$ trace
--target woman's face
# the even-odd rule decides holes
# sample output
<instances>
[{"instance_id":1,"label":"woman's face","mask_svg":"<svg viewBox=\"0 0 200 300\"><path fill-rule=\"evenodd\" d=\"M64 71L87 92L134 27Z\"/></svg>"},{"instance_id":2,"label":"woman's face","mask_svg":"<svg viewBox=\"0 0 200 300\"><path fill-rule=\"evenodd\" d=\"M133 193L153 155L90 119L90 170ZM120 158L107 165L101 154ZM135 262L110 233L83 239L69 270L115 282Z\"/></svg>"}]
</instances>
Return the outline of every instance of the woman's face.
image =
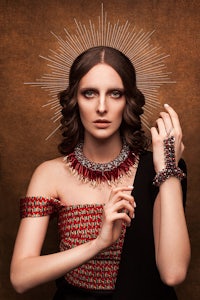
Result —
<instances>
[{"instance_id":1,"label":"woman's face","mask_svg":"<svg viewBox=\"0 0 200 300\"><path fill-rule=\"evenodd\" d=\"M90 70L80 81L78 89L77 98L79 108L80 116L84 129L85 138L91 137L99 139L106 139L110 137L115 135L119 135L119 128L122 121L123 111L126 104L126 101L124 93L124 87L121 79L118 73L110 66L106 64L99 63Z\"/></svg>"}]
</instances>

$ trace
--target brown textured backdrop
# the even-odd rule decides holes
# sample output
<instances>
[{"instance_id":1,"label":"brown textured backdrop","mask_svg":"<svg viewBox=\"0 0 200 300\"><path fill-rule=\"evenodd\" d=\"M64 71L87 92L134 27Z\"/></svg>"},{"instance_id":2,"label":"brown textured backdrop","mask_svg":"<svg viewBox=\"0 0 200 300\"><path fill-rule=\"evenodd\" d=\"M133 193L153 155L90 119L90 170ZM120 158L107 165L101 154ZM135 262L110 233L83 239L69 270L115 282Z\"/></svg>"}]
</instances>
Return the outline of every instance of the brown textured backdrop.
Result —
<instances>
[{"instance_id":1,"label":"brown textured backdrop","mask_svg":"<svg viewBox=\"0 0 200 300\"><path fill-rule=\"evenodd\" d=\"M1 0L1 100L0 111L1 129L0 133L1 163L0 238L0 299L5 300L18 299L29 300L37 298L38 300L50 299L54 289L54 283L46 284L22 295L17 295L9 283L9 267L14 241L19 223L18 206L18 198L24 194L34 168L40 163L57 155L56 145L59 137L55 137L46 143L45 138L53 127L49 121L49 110L40 107L47 101L47 93L36 87L25 86L22 82L33 81L47 70L46 63L38 57L39 54L48 55L50 49L56 49L57 43L50 33L50 30L64 37L63 27L74 28L73 16L87 24L89 18L94 19L100 12L100 1L78 0L31 0ZM194 300L200 298L199 273L200 263L198 254L200 249L199 222L200 209L199 204L200 189L199 164L199 84L198 80L199 70L199 23L198 19L200 11L199 1L185 0L116 0L106 0L104 6L112 22L116 21L119 15L122 22L128 19L139 29L143 28L146 32L156 30L152 40L156 44L162 45L163 51L171 55L166 64L168 69L172 71L172 79L176 80L176 84L163 86L160 91L160 101L163 103L167 102L175 107L180 115L184 132L184 141L186 146L184 157L187 163L189 172L188 199L186 212L192 245L192 259L187 279L182 285L177 288L180 300ZM52 223L49 230L44 249L45 254L54 251L56 238L54 222Z\"/></svg>"}]
</instances>

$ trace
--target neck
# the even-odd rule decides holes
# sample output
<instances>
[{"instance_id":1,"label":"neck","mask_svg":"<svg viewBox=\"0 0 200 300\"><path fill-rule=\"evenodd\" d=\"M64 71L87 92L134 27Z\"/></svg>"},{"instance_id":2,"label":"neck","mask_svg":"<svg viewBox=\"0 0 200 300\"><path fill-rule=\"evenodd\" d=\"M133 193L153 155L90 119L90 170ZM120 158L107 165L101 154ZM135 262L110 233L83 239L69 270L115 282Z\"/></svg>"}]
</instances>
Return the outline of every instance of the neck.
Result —
<instances>
[{"instance_id":1,"label":"neck","mask_svg":"<svg viewBox=\"0 0 200 300\"><path fill-rule=\"evenodd\" d=\"M118 136L118 137L106 139L107 140L88 140L87 137L84 141L83 150L84 155L88 158L87 159L93 162L100 163L106 163L111 161L116 158L119 154L122 148L122 141L120 136Z\"/></svg>"}]
</instances>

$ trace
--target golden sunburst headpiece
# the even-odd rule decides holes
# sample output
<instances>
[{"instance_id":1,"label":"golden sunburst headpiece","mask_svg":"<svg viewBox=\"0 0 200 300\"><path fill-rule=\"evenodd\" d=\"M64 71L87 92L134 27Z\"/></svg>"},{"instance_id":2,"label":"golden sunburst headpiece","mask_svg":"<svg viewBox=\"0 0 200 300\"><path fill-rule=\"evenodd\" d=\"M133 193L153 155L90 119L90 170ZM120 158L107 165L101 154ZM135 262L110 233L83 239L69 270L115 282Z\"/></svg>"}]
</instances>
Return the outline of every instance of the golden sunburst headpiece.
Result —
<instances>
[{"instance_id":1,"label":"golden sunburst headpiece","mask_svg":"<svg viewBox=\"0 0 200 300\"><path fill-rule=\"evenodd\" d=\"M49 91L50 98L45 106L50 106L54 112L51 120L55 123L59 122L59 124L49 135L46 139L50 138L61 126L60 122L61 114L61 107L57 95L68 87L69 71L71 66L76 57L86 50L96 46L108 46L116 49L122 52L130 59L134 66L136 71L137 85L145 96L146 102L144 109L144 113L142 116L142 121L145 127L149 128L149 119L153 113L160 105L158 98L158 90L163 83L171 83L164 61L168 55L160 53L160 48L151 44L151 37L154 31L145 33L143 30L137 31L134 26L131 30L131 23L127 21L121 26L119 20L114 24L110 23L107 18L107 13L105 12L102 4L101 9L101 13L98 19L98 25L96 28L90 19L87 26L74 19L76 27L76 33L72 34L65 28L66 39L65 40L53 33L52 33L58 41L59 47L57 51L50 50L51 54L46 57L39 56L46 60L50 69L50 73L44 75L35 82L29 82L25 84L35 85Z\"/></svg>"}]
</instances>

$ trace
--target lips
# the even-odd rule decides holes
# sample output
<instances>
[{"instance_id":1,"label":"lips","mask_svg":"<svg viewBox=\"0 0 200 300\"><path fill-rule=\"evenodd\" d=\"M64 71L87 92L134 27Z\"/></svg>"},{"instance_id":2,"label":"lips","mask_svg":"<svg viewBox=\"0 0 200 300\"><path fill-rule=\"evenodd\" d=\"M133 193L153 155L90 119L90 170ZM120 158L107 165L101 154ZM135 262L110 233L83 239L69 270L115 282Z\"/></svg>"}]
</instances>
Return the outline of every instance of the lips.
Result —
<instances>
[{"instance_id":1,"label":"lips","mask_svg":"<svg viewBox=\"0 0 200 300\"><path fill-rule=\"evenodd\" d=\"M103 124L107 123L107 124L111 123L111 122L105 119L99 119L97 120L96 120L93 122L98 124L98 123L102 124L103 122Z\"/></svg>"},{"instance_id":2,"label":"lips","mask_svg":"<svg viewBox=\"0 0 200 300\"><path fill-rule=\"evenodd\" d=\"M109 125L111 122L105 119L99 119L97 120L96 120L93 122L97 128L102 129L106 129Z\"/></svg>"}]
</instances>

